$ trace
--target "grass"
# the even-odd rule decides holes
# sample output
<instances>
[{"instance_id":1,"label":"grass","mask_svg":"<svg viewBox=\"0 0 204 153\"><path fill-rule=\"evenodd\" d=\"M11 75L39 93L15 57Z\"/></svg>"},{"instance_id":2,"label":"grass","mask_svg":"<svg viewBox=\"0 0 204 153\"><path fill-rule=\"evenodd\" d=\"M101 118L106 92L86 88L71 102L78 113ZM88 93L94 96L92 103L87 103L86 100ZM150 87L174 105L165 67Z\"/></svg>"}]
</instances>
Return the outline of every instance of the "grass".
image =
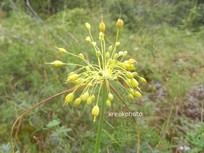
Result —
<instances>
[{"instance_id":1,"label":"grass","mask_svg":"<svg viewBox=\"0 0 204 153\"><path fill-rule=\"evenodd\" d=\"M175 152L178 147L182 145L186 145L192 148L189 152L201 152L203 148L203 123L200 121L195 123L184 115L178 113L180 104L183 102L187 94L192 88L203 84L204 72L204 64L203 60L204 54L204 30L201 26L200 30L195 32L190 29L182 29L165 24L158 24L151 27L142 26L134 32L126 28L123 29L121 37L121 48L125 48L129 53L130 56L135 58L139 62L138 71L148 80L148 84L142 87L144 94L142 101L136 100L129 102L127 97L123 96L132 111L144 113L142 117L136 117L137 125L140 130L140 153L162 152L167 153ZM86 36L85 33L84 23L90 21L93 26L98 24L101 19L97 16L92 16L89 11L82 9L73 9L68 12L64 11L58 13L46 19L40 24L36 18L30 17L23 13L15 10L11 11L8 17L2 17L2 21L0 24L0 56L1 60L0 69L1 74L0 89L0 114L1 118L0 137L0 149L3 152L10 152L9 147L9 133L13 122L22 112L44 99L59 92L69 88L71 85L64 84L67 74L76 67L62 68L53 68L44 63L57 59L61 59L67 61L75 61L75 59L70 57L64 57L56 53L54 46L63 47L76 53L84 52L85 56L89 56L90 61L94 61L91 51L87 50L87 45L84 40ZM23 118L19 126L16 138L16 145L20 151L49 153L50 152L93 152L97 130L96 126L93 124L89 106L79 106L78 108L71 106L62 107L64 97L61 96L34 110ZM137 149L137 136L134 129L135 125L131 118L120 117L108 117L108 111L106 113L101 145L102 152L135 152ZM124 111L125 105L116 98L110 111L117 112ZM113 24L112 18L109 13L104 13L104 20ZM108 41L114 34L109 31L106 31L111 35ZM124 91L119 91L122 96ZM197 134L202 137L196 138ZM100 13L95 10L96 14Z\"/></svg>"}]
</instances>

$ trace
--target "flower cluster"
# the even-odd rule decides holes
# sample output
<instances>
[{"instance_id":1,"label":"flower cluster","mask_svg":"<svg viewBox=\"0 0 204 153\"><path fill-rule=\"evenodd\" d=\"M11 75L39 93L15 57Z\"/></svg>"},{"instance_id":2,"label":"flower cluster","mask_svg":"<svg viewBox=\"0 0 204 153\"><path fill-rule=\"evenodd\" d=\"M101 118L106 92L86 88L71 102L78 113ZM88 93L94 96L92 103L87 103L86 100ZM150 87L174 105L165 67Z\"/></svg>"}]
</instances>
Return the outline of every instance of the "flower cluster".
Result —
<instances>
[{"instance_id":1,"label":"flower cluster","mask_svg":"<svg viewBox=\"0 0 204 153\"><path fill-rule=\"evenodd\" d=\"M124 60L127 55L128 51L117 51L120 45L119 38L119 34L120 30L123 26L124 23L122 19L118 19L116 23L116 32L117 30L116 36L115 43L111 45L107 46L105 38L106 26L102 20L99 25L99 30L98 41L96 42L92 36L91 32L92 28L90 24L86 22L85 26L89 34L85 39L93 48L96 56L97 62L96 64L92 64L87 60L85 58L83 54L81 53L78 55L71 53L67 51L63 48L57 48L59 52L64 54L68 54L80 59L84 62L84 65L77 64L71 63L65 63L58 60L49 63L57 67L65 65L76 65L78 68L74 71L69 73L67 79L67 83L73 83L76 88L73 92L69 93L65 98L65 105L73 102L76 106L85 101L89 105L93 105L92 112L93 117L95 122L97 115L98 117L100 109L99 106L99 99L101 91L102 85L105 82L108 94L107 95L106 106L110 107L114 97L110 90L111 81L117 82L127 93L128 97L132 100L136 97L141 98L141 91L139 87L139 81L144 83L147 81L143 77L139 76L137 72L135 67L137 63L137 61L131 58L126 60ZM77 91L81 91L81 95L77 97L75 96ZM84 86L83 87L82 92L80 87ZM100 102L103 103L103 101Z\"/></svg>"}]
</instances>

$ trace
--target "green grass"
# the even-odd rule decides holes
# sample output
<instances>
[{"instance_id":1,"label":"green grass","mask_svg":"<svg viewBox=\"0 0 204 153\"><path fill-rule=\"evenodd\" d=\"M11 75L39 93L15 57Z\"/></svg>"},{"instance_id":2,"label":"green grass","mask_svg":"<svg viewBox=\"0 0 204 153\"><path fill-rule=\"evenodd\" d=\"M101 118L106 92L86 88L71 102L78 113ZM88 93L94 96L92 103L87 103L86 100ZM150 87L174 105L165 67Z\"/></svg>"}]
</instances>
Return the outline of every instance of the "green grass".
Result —
<instances>
[{"instance_id":1,"label":"green grass","mask_svg":"<svg viewBox=\"0 0 204 153\"><path fill-rule=\"evenodd\" d=\"M142 87L143 95L142 101L138 100L130 101L125 97L122 90L118 91L127 102L127 104L133 112L143 112L143 117L136 117L137 125L140 130L140 153L158 152L171 153L184 143L194 149L189 152L201 152L203 148L202 142L203 138L203 122L197 122L195 127L192 120L177 113L180 104L191 89L199 85L203 86L204 70L204 64L203 60L204 54L204 28L201 26L197 32L187 29L182 29L178 26L172 26L168 24L156 24L152 26L143 25L140 21L140 28L132 30L125 27L122 31L120 39L122 49L129 51L129 57L133 57L139 62L138 67L138 72L148 80L148 84ZM65 83L68 72L72 71L76 67L60 68L54 68L46 63L58 59L73 62L81 62L71 57L65 57L59 54L55 51L55 47L62 47L72 52L77 53L83 52L91 61L95 61L92 55L93 53L85 42L86 32L84 25L85 21L91 23L93 27L97 27L100 20L100 12L96 9L91 10L81 9L72 9L74 10L62 11L43 20L40 24L36 18L32 18L19 11L14 10L10 12L8 17L2 17L0 24L0 56L1 60L0 69L0 118L0 152L9 152L9 134L12 124L21 113L47 97L71 87ZM65 96L61 96L34 110L23 118L19 127L17 136L15 136L17 149L28 152L53 153L64 152L89 153L93 152L97 130L96 125L92 122L91 109L87 106L62 106L64 97ZM108 117L109 109L105 114L105 119L101 145L102 152L135 152L137 149L137 133L135 130L135 124L131 118L119 117ZM107 31L108 38L108 42L112 42L115 34L110 29L115 27L111 14L104 12L104 21L110 24ZM126 111L125 107L120 100L116 98L110 111L115 112ZM157 90L154 83L158 82L164 90L165 95L162 97L157 96ZM93 32L96 36L99 29L94 29ZM91 11L95 11L96 15L92 15ZM201 135L201 138L196 138L197 135Z\"/></svg>"}]
</instances>

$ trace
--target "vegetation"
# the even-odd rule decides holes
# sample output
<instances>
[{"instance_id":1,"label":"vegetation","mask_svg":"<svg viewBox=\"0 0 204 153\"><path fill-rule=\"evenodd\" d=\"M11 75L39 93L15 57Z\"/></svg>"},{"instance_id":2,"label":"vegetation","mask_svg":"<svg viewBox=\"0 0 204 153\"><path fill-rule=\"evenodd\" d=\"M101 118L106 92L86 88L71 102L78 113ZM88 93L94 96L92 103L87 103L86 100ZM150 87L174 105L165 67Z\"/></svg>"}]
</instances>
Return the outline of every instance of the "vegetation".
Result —
<instances>
[{"instance_id":1,"label":"vegetation","mask_svg":"<svg viewBox=\"0 0 204 153\"><path fill-rule=\"evenodd\" d=\"M116 152L136 152L139 146L140 153L172 153L176 152L201 153L204 149L204 84L203 80L204 76L204 19L204 4L199 1L180 1L176 0L172 2L168 0L160 1L141 1L137 0L117 1L113 0L99 1L89 0L85 2L81 0L72 1L64 0L59 2L52 0L25 2L3 0L0 4L0 56L1 60L0 69L0 117L0 152L5 153L10 152L9 134L13 123L18 116L34 105L50 96L72 87L70 84L64 84L68 73L75 70L76 66L56 68L46 64L57 59L75 63L81 61L71 56L65 56L58 53L55 47L62 47L76 54L83 53L91 62L96 60L92 51L87 50L85 22L89 22L94 27L98 27L102 17L107 26L107 43L114 43L115 31L109 30L115 28L115 22L120 16L124 21L124 27L120 36L121 49L126 49L129 54L127 58L133 58L138 61L137 72L147 80L147 84L141 86L143 98L130 101L125 92L121 89L116 90L124 99L132 112L141 112L142 114L135 117L137 124L129 117L122 117L110 116L110 112L128 112L125 106L115 94L110 111L106 109L101 142L101 152L111 153ZM48 153L93 153L98 125L93 123L91 108L85 105L73 106L74 105L63 106L65 94L51 100L45 104L33 110L25 116L15 128L15 144L17 152ZM97 37L99 29L95 28L92 35ZM140 132L140 138L138 139L135 125Z\"/></svg>"}]
</instances>

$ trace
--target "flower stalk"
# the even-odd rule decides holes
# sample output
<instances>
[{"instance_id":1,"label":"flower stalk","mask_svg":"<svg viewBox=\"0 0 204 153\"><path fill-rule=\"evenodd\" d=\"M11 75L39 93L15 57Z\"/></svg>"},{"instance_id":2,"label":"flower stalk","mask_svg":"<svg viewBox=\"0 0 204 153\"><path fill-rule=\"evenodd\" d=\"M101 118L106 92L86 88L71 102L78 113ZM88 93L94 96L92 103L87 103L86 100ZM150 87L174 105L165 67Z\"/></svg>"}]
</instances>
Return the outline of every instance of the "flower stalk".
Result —
<instances>
[{"instance_id":1,"label":"flower stalk","mask_svg":"<svg viewBox=\"0 0 204 153\"><path fill-rule=\"evenodd\" d=\"M99 120L98 129L96 141L95 146L95 153L99 153L100 147L101 138L103 126L104 117L105 107L106 102L107 94L106 82L104 80L102 87L102 91L101 106L102 104L101 109L100 118Z\"/></svg>"}]
</instances>

